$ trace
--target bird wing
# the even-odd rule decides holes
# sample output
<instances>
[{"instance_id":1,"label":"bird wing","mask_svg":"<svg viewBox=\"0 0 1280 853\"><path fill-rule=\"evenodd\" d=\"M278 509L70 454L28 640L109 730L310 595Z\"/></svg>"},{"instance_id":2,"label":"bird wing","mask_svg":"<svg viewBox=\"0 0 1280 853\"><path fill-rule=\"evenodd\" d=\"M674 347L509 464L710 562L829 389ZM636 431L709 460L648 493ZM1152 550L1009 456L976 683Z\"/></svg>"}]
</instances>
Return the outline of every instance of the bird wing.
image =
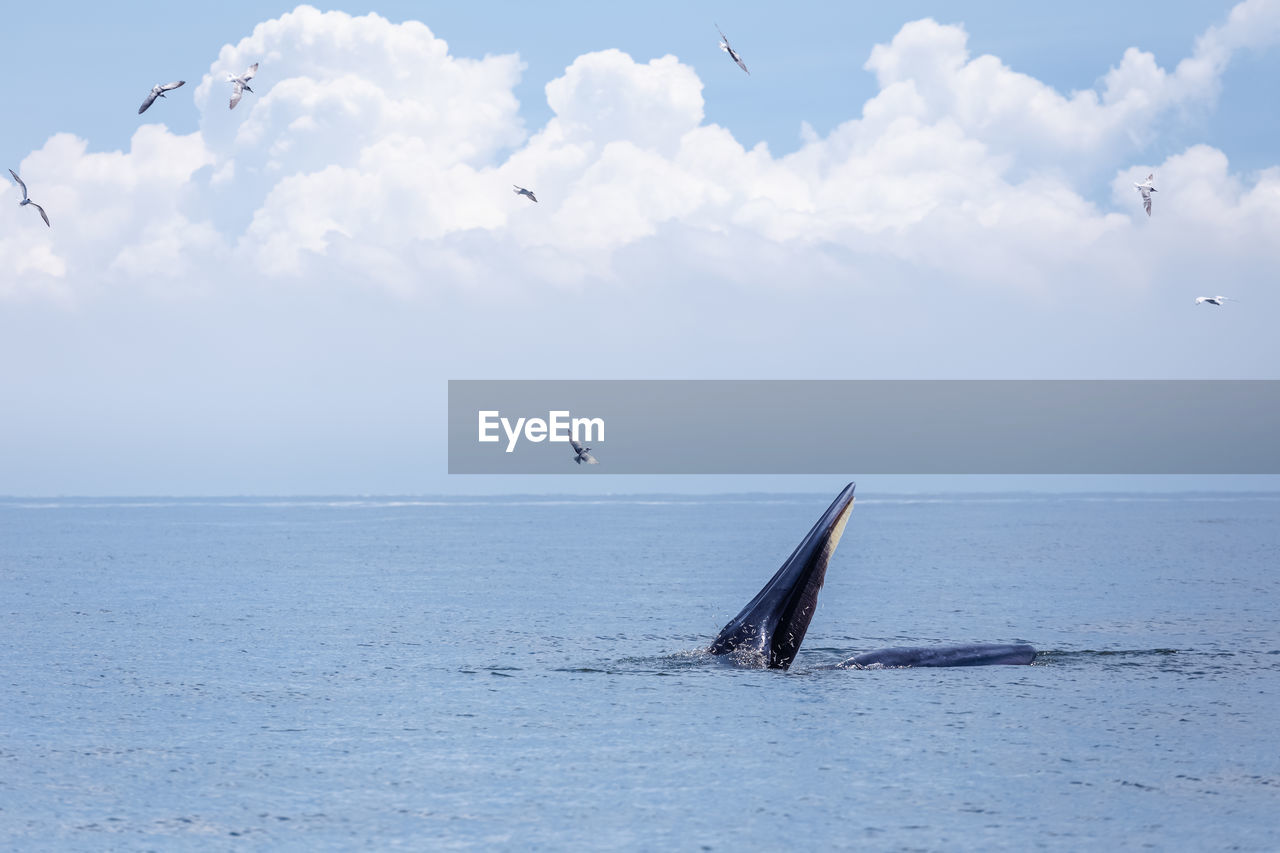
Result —
<instances>
[{"instance_id":1,"label":"bird wing","mask_svg":"<svg viewBox=\"0 0 1280 853\"><path fill-rule=\"evenodd\" d=\"M536 203L538 201L535 194L531 191L528 194L529 198Z\"/></svg>"},{"instance_id":2,"label":"bird wing","mask_svg":"<svg viewBox=\"0 0 1280 853\"><path fill-rule=\"evenodd\" d=\"M589 454L584 454L584 459L587 463L592 465L599 464L597 459Z\"/></svg>"},{"instance_id":3,"label":"bird wing","mask_svg":"<svg viewBox=\"0 0 1280 853\"><path fill-rule=\"evenodd\" d=\"M238 80L233 82L233 91L230 100L229 109L233 109L241 100L243 88L243 84Z\"/></svg>"},{"instance_id":4,"label":"bird wing","mask_svg":"<svg viewBox=\"0 0 1280 853\"><path fill-rule=\"evenodd\" d=\"M165 84L160 87L162 91L169 91L180 87L184 85L185 81L180 80Z\"/></svg>"},{"instance_id":5,"label":"bird wing","mask_svg":"<svg viewBox=\"0 0 1280 853\"><path fill-rule=\"evenodd\" d=\"M158 96L158 93L153 89L148 95L138 110L138 114L144 113L152 104Z\"/></svg>"},{"instance_id":6,"label":"bird wing","mask_svg":"<svg viewBox=\"0 0 1280 853\"><path fill-rule=\"evenodd\" d=\"M576 440L570 437L570 444L576 454L581 454L585 451L583 445Z\"/></svg>"},{"instance_id":7,"label":"bird wing","mask_svg":"<svg viewBox=\"0 0 1280 853\"><path fill-rule=\"evenodd\" d=\"M721 48L727 52L739 67L750 75L749 70L736 51L732 48L726 36L720 28L716 25L717 30L721 36L722 40Z\"/></svg>"},{"instance_id":8,"label":"bird wing","mask_svg":"<svg viewBox=\"0 0 1280 853\"><path fill-rule=\"evenodd\" d=\"M10 174L20 187L22 191L24 201L28 198L26 185L18 175L11 169L9 169Z\"/></svg>"},{"instance_id":9,"label":"bird wing","mask_svg":"<svg viewBox=\"0 0 1280 853\"><path fill-rule=\"evenodd\" d=\"M249 67L241 77L244 82L247 82L253 78L258 68L258 63L255 63Z\"/></svg>"},{"instance_id":10,"label":"bird wing","mask_svg":"<svg viewBox=\"0 0 1280 853\"><path fill-rule=\"evenodd\" d=\"M42 218L47 226L51 227L51 224L47 215L43 207L36 203L32 202L31 201L31 205L35 207L39 211Z\"/></svg>"}]
</instances>

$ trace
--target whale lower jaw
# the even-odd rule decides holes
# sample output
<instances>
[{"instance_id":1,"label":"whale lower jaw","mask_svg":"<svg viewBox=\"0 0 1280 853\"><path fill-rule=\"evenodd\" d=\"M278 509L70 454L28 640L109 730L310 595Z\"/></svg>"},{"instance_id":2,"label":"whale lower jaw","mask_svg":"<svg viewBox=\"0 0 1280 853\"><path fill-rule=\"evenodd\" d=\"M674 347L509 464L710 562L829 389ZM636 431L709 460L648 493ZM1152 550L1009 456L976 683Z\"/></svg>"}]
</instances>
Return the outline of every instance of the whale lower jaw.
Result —
<instances>
[{"instance_id":1,"label":"whale lower jaw","mask_svg":"<svg viewBox=\"0 0 1280 853\"><path fill-rule=\"evenodd\" d=\"M921 647L896 647L879 649L857 655L841 663L838 668L851 669L981 666L986 665L1029 665L1036 658L1037 650L1028 644L980 644Z\"/></svg>"}]
</instances>

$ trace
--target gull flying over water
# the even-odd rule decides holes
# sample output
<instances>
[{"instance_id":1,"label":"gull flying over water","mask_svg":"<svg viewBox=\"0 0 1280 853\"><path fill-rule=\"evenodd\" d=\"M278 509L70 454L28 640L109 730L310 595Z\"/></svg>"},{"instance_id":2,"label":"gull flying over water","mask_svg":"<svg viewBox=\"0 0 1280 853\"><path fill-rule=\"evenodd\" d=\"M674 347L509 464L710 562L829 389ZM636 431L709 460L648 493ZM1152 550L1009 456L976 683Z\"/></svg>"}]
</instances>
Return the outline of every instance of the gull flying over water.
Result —
<instances>
[{"instance_id":1,"label":"gull flying over water","mask_svg":"<svg viewBox=\"0 0 1280 853\"><path fill-rule=\"evenodd\" d=\"M1219 296L1206 297L1196 297L1195 302L1197 305L1204 304L1208 304L1216 306L1220 306L1227 301L1239 301L1229 297L1219 295Z\"/></svg>"},{"instance_id":2,"label":"gull flying over water","mask_svg":"<svg viewBox=\"0 0 1280 853\"><path fill-rule=\"evenodd\" d=\"M258 63L254 62L242 75L238 76L228 73L227 78L227 82L233 83L233 91L230 100L229 109L234 109L241 99L243 91L253 92L248 83L254 76L258 68Z\"/></svg>"},{"instance_id":3,"label":"gull flying over water","mask_svg":"<svg viewBox=\"0 0 1280 853\"><path fill-rule=\"evenodd\" d=\"M598 464L598 460L591 456L589 452L591 448L585 447L575 439L570 439L571 446L575 453L574 461L578 464L585 462L588 464Z\"/></svg>"},{"instance_id":4,"label":"gull flying over water","mask_svg":"<svg viewBox=\"0 0 1280 853\"><path fill-rule=\"evenodd\" d=\"M538 201L533 191L513 184L515 194L525 196L535 203Z\"/></svg>"},{"instance_id":5,"label":"gull flying over water","mask_svg":"<svg viewBox=\"0 0 1280 853\"><path fill-rule=\"evenodd\" d=\"M185 81L181 80L164 84L158 84L153 86L149 94L139 108L138 113L142 114L151 106L156 99L165 97L165 92L175 89L184 85Z\"/></svg>"},{"instance_id":6,"label":"gull flying over water","mask_svg":"<svg viewBox=\"0 0 1280 853\"><path fill-rule=\"evenodd\" d=\"M18 184L22 190L23 198L19 203L20 206L30 205L35 207L39 212L46 225L51 227L49 219L44 209L38 204L31 200L28 196L27 188L25 184L17 174L12 169L8 169L13 178Z\"/></svg>"},{"instance_id":7,"label":"gull flying over water","mask_svg":"<svg viewBox=\"0 0 1280 853\"><path fill-rule=\"evenodd\" d=\"M1151 214L1152 203L1151 194L1158 191L1153 185L1153 174L1149 174L1145 182L1141 184L1135 183L1134 185L1140 192L1143 201L1144 209L1149 217Z\"/></svg>"},{"instance_id":8,"label":"gull flying over water","mask_svg":"<svg viewBox=\"0 0 1280 853\"><path fill-rule=\"evenodd\" d=\"M723 31L716 24L717 28L721 36L720 48L724 51L728 53L733 60L742 70L750 75L749 70L738 53L733 49Z\"/></svg>"}]
</instances>

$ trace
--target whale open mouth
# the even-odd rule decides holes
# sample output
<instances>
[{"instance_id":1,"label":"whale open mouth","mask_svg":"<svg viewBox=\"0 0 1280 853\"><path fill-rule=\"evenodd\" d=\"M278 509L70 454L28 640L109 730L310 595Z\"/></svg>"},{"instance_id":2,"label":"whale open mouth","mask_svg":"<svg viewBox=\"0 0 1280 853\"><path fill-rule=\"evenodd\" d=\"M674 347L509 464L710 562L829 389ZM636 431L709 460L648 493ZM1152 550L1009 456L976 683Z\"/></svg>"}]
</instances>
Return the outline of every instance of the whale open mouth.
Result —
<instances>
[{"instance_id":1,"label":"whale open mouth","mask_svg":"<svg viewBox=\"0 0 1280 853\"><path fill-rule=\"evenodd\" d=\"M795 658L816 609L818 594L823 584L829 560L839 542L853 508L855 484L849 483L771 579L742 611L722 629L708 649L711 654L746 658L741 662L772 668L787 669Z\"/></svg>"}]
</instances>

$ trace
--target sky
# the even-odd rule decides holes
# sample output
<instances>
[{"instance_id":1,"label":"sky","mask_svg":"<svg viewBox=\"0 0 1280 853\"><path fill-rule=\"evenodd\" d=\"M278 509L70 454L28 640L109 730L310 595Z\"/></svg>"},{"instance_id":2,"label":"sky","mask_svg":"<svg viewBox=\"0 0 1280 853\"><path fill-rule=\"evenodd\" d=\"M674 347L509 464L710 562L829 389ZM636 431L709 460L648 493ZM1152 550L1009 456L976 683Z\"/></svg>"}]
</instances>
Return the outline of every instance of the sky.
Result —
<instances>
[{"instance_id":1,"label":"sky","mask_svg":"<svg viewBox=\"0 0 1280 853\"><path fill-rule=\"evenodd\" d=\"M707 378L782 379L1277 379L1274 273L1280 259L1280 121L1272 84L1280 69L1280 0L1192 4L854 3L764 4L387 3L325 8L235 2L179 8L135 3L127 14L87 4L26 4L7 13L11 39L0 63L13 86L0 149L54 223L47 229L10 181L0 191L0 495L415 494L498 492L824 489L855 471L819 478L448 477L445 466L447 379ZM1088 488L1277 488L1275 478L898 478L882 478L883 489ZM225 74L260 62L252 93L230 111ZM140 117L136 109L155 82L188 81ZM1154 171L1159 192L1148 218L1132 185ZM752 70L746 76L718 48L718 23ZM1194 305L1197 295L1237 297L1223 310ZM535 189L537 206L511 193L512 183Z\"/></svg>"}]
</instances>

